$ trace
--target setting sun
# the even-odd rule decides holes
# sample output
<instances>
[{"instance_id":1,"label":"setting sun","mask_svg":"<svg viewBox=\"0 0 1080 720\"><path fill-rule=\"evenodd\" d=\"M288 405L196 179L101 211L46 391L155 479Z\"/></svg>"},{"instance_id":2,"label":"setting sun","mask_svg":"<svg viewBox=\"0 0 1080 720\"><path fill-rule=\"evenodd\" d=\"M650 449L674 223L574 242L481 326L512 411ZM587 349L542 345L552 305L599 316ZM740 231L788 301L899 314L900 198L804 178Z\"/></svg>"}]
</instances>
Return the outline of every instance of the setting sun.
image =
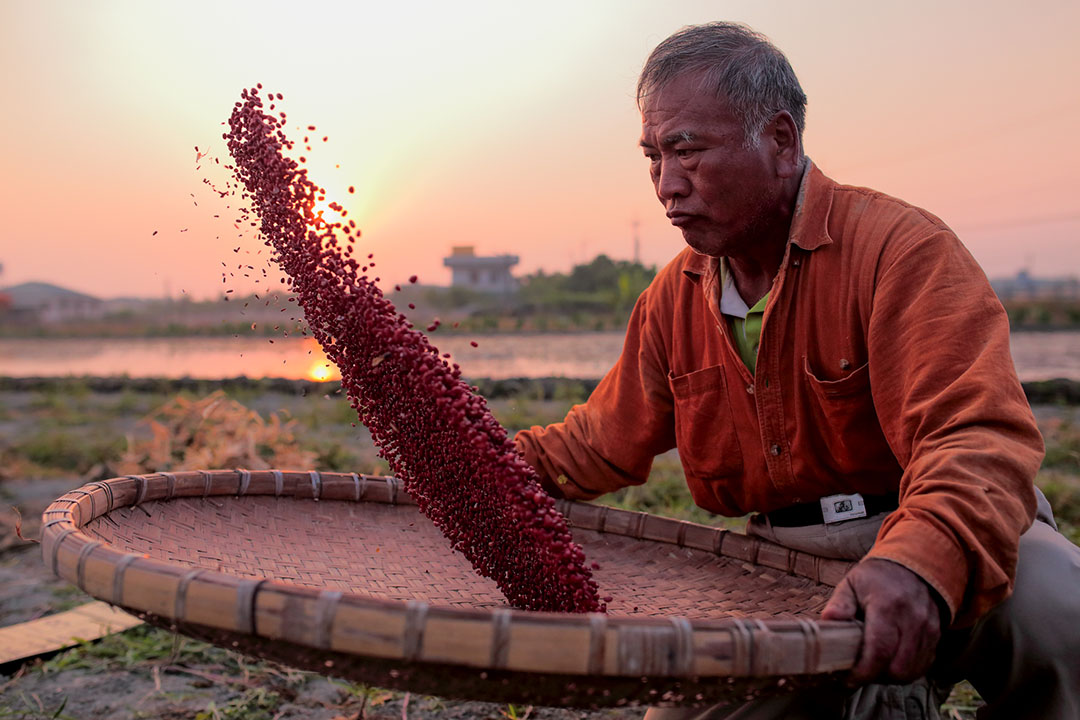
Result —
<instances>
[{"instance_id":1,"label":"setting sun","mask_svg":"<svg viewBox=\"0 0 1080 720\"><path fill-rule=\"evenodd\" d=\"M325 382L340 379L340 376L336 369L330 364L324 360L320 360L313 364L308 371L308 379L319 382Z\"/></svg>"}]
</instances>

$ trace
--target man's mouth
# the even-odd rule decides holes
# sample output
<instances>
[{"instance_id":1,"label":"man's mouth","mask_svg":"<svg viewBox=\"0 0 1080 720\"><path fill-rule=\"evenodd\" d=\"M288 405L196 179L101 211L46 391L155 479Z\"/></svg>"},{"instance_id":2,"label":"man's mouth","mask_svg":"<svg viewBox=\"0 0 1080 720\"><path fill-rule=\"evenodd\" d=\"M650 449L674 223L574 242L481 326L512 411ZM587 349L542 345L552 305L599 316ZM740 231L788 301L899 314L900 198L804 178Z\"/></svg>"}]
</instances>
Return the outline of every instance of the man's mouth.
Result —
<instances>
[{"instance_id":1,"label":"man's mouth","mask_svg":"<svg viewBox=\"0 0 1080 720\"><path fill-rule=\"evenodd\" d=\"M678 227L682 227L692 222L696 216L691 214L675 212L669 212L667 215L672 225Z\"/></svg>"}]
</instances>

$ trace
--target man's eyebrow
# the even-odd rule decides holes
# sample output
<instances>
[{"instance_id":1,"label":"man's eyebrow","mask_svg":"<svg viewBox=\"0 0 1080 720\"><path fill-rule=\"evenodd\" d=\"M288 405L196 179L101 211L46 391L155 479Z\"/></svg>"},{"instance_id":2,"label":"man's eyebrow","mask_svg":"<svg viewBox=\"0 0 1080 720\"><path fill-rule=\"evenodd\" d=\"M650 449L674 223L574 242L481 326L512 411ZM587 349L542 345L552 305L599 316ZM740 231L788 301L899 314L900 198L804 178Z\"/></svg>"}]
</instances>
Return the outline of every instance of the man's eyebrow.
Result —
<instances>
[{"instance_id":1,"label":"man's eyebrow","mask_svg":"<svg viewBox=\"0 0 1080 720\"><path fill-rule=\"evenodd\" d=\"M659 147L670 147L680 142L689 143L693 143L697 139L693 132L686 130L681 130L669 134L660 140ZM642 139L640 145L647 148L653 147L652 144Z\"/></svg>"},{"instance_id":2,"label":"man's eyebrow","mask_svg":"<svg viewBox=\"0 0 1080 720\"><path fill-rule=\"evenodd\" d=\"M689 130L680 130L664 137L661 141L661 145L665 147L680 143L678 142L692 143L696 140L696 136Z\"/></svg>"},{"instance_id":3,"label":"man's eyebrow","mask_svg":"<svg viewBox=\"0 0 1080 720\"><path fill-rule=\"evenodd\" d=\"M660 147L664 148L668 148L680 142L692 142L698 139L698 136L687 130L682 130L665 135L661 141L660 139Z\"/></svg>"}]
</instances>

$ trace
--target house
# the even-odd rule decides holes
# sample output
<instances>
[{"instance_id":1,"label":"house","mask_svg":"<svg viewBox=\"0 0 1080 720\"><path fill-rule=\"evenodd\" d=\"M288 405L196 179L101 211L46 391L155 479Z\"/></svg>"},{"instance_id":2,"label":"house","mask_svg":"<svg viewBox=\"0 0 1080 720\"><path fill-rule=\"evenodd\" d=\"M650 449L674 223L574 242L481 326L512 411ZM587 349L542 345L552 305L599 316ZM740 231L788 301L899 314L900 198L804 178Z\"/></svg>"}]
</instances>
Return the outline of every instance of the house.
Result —
<instances>
[{"instance_id":1,"label":"house","mask_svg":"<svg viewBox=\"0 0 1080 720\"><path fill-rule=\"evenodd\" d=\"M45 324L52 324L78 320L92 320L102 318L105 314L105 304L101 299L47 283L37 282L29 282L3 289L2 293L10 299L9 309L14 319L25 322L35 322Z\"/></svg>"},{"instance_id":2,"label":"house","mask_svg":"<svg viewBox=\"0 0 1080 720\"><path fill-rule=\"evenodd\" d=\"M511 274L511 268L519 262L519 256L509 254L489 256L477 256L473 246L454 246L451 251L451 255L443 259L443 264L452 270L451 286L466 288L477 291L495 293L511 293L517 289L517 281Z\"/></svg>"}]
</instances>

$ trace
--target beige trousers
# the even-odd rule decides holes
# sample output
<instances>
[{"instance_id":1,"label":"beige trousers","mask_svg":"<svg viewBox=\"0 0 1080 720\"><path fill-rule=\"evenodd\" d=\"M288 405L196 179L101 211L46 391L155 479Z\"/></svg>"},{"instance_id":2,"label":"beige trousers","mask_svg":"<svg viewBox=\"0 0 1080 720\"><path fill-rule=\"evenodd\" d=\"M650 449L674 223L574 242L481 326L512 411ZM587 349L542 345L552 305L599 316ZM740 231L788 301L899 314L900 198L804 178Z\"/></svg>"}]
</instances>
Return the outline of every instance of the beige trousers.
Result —
<instances>
[{"instance_id":1,"label":"beige trousers","mask_svg":"<svg viewBox=\"0 0 1080 720\"><path fill-rule=\"evenodd\" d=\"M1014 594L971 628L946 632L938 648L937 660L927 676L909 685L869 685L854 691L810 690L748 702L692 709L674 708L649 708L644 720L935 720L953 684L967 678L988 703L977 712L979 720L1080 720L1080 549L1057 532L1050 505L1039 491L1036 523L1021 538ZM829 557L857 560L869 550L884 519L884 514L829 526L820 525L797 528L772 527L764 517L756 516L749 521L746 532L791 548Z\"/></svg>"}]
</instances>

